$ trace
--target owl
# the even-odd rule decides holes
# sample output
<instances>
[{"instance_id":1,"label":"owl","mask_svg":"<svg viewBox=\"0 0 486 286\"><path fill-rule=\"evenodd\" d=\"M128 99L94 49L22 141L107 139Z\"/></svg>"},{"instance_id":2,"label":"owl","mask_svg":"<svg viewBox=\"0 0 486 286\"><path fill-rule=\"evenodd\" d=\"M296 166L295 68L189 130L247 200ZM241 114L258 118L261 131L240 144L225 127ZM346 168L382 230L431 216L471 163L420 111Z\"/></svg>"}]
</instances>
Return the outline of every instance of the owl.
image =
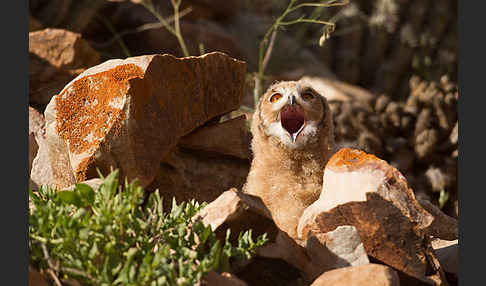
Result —
<instances>
[{"instance_id":1,"label":"owl","mask_svg":"<svg viewBox=\"0 0 486 286\"><path fill-rule=\"evenodd\" d=\"M272 84L260 100L252 118L251 131L253 136L251 144L253 158L247 180L243 188L243 192L260 197L270 212L277 226L291 237L296 238L298 221L305 208L318 199L322 186L323 170L327 162L335 150L333 133L332 116L326 98L313 89L310 84L303 81L286 81Z\"/></svg>"}]
</instances>

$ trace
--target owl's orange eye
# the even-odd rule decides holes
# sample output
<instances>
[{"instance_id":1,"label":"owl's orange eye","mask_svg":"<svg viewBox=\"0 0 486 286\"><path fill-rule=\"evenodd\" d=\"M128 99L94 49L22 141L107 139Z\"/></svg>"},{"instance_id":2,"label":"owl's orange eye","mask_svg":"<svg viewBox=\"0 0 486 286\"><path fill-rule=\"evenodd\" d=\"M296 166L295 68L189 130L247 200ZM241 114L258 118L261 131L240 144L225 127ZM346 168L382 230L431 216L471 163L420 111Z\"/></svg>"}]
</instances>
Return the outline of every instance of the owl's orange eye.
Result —
<instances>
[{"instance_id":1,"label":"owl's orange eye","mask_svg":"<svg viewBox=\"0 0 486 286\"><path fill-rule=\"evenodd\" d=\"M314 97L314 95L312 93L308 92L307 92L303 94L302 97L304 100L308 101L313 99Z\"/></svg>"},{"instance_id":2,"label":"owl's orange eye","mask_svg":"<svg viewBox=\"0 0 486 286\"><path fill-rule=\"evenodd\" d=\"M274 103L280 100L283 96L281 94L277 93L275 94L273 94L270 98L270 102Z\"/></svg>"}]
</instances>

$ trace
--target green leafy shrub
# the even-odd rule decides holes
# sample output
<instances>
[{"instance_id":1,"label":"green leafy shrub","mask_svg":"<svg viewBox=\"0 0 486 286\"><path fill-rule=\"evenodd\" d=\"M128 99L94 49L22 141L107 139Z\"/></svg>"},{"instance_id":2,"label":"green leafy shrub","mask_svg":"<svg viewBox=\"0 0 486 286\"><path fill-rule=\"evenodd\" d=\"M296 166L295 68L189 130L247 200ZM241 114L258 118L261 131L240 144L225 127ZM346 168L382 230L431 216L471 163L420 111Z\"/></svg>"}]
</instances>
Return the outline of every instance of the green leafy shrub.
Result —
<instances>
[{"instance_id":1,"label":"green leafy shrub","mask_svg":"<svg viewBox=\"0 0 486 286\"><path fill-rule=\"evenodd\" d=\"M209 226L204 226L200 221L192 222L191 218L204 206L194 201L177 205L174 199L171 212L163 213L162 200L157 191L149 195L148 200L143 204L145 197L144 191L135 181L129 184L125 182L124 189L118 188L118 170L105 177L97 192L85 184L76 184L74 191L57 191L47 187L42 187L37 194L29 190L33 206L29 219L30 263L41 269L46 269L51 275L62 279L73 278L83 283L93 285L194 285L210 270L223 271L230 271L230 259L249 259L257 248L267 241L265 234L252 241L251 230L239 235L237 246L232 246L229 240L229 229L223 246Z\"/></svg>"}]
</instances>

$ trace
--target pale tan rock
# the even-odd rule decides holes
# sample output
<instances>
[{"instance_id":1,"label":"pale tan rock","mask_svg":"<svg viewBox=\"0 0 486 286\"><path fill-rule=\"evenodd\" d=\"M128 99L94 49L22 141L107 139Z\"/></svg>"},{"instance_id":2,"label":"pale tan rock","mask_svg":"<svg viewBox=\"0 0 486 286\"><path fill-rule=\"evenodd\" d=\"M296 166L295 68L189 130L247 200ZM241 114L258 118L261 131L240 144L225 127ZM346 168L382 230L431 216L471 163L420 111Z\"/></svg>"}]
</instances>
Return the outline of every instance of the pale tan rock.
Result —
<instances>
[{"instance_id":1,"label":"pale tan rock","mask_svg":"<svg viewBox=\"0 0 486 286\"><path fill-rule=\"evenodd\" d=\"M63 86L87 68L100 63L100 55L83 39L80 34L61 29L54 29L49 28L29 33L29 102L39 104L47 104L51 98L61 90Z\"/></svg>"},{"instance_id":2,"label":"pale tan rock","mask_svg":"<svg viewBox=\"0 0 486 286\"><path fill-rule=\"evenodd\" d=\"M29 177L31 172L32 167L32 163L34 159L37 154L39 147L35 139L35 137L34 133L29 133Z\"/></svg>"},{"instance_id":3,"label":"pale tan rock","mask_svg":"<svg viewBox=\"0 0 486 286\"><path fill-rule=\"evenodd\" d=\"M352 100L369 101L375 99L376 97L375 95L364 89L357 86L351 85L345 82L330 78L317 77L307 76L303 76L300 80L306 81L311 83L314 88L321 94L325 96L328 101L338 100L339 101L348 101Z\"/></svg>"},{"instance_id":4,"label":"pale tan rock","mask_svg":"<svg viewBox=\"0 0 486 286\"><path fill-rule=\"evenodd\" d=\"M246 124L245 114L244 115L219 123L206 126L197 129L186 136L182 137L178 146L190 149L213 152L237 157L243 159L248 159L250 155L250 146L251 136Z\"/></svg>"},{"instance_id":5,"label":"pale tan rock","mask_svg":"<svg viewBox=\"0 0 486 286\"><path fill-rule=\"evenodd\" d=\"M341 225L352 225L356 227L368 255L410 276L422 281L428 281L430 276L439 273L439 280L445 281L443 274L433 262L435 258L428 241L423 235L424 229L432 223L433 217L418 204L412 192L408 187L405 178L395 169L382 160L358 150L343 148L332 157L325 168L323 190L319 199L305 211L299 223L299 234L303 239L312 233L325 233L332 230ZM428 268L436 269L433 274L425 273Z\"/></svg>"},{"instance_id":6,"label":"pale tan rock","mask_svg":"<svg viewBox=\"0 0 486 286\"><path fill-rule=\"evenodd\" d=\"M324 273L315 280L310 286L386 286L399 286L400 284L396 271L389 267L377 264L365 264L367 265L353 266L332 270Z\"/></svg>"},{"instance_id":7,"label":"pale tan rock","mask_svg":"<svg viewBox=\"0 0 486 286\"><path fill-rule=\"evenodd\" d=\"M307 253L313 264L319 265L319 270L323 272L338 268L368 264L369 260L357 230L354 226L338 226L335 230L325 233L317 233L309 236L306 242L306 247Z\"/></svg>"},{"instance_id":8,"label":"pale tan rock","mask_svg":"<svg viewBox=\"0 0 486 286\"><path fill-rule=\"evenodd\" d=\"M459 266L459 246L458 239L453 240L449 241L449 240L436 239L431 242L434 251L436 256L439 261L441 266L445 272L451 273L458 274Z\"/></svg>"},{"instance_id":9,"label":"pale tan rock","mask_svg":"<svg viewBox=\"0 0 486 286\"><path fill-rule=\"evenodd\" d=\"M48 141L50 146L56 146L60 149L65 148L74 177L77 182L96 177L95 165L105 174L112 167L120 169L120 178L131 180L138 178L141 186L145 187L151 183L159 170L160 162L177 143L179 139L210 119L238 108L243 94L245 71L245 64L220 53L215 52L198 57L176 58L170 55L150 55L121 59L110 60L87 70L66 85L62 91L51 100L45 111ZM61 159L51 156L54 161Z\"/></svg>"},{"instance_id":10,"label":"pale tan rock","mask_svg":"<svg viewBox=\"0 0 486 286\"><path fill-rule=\"evenodd\" d=\"M201 285L214 286L245 286L249 285L245 282L239 279L234 275L228 272L218 273L215 271L211 271L201 280Z\"/></svg>"},{"instance_id":11,"label":"pale tan rock","mask_svg":"<svg viewBox=\"0 0 486 286\"><path fill-rule=\"evenodd\" d=\"M412 191L408 188L406 180L400 172L379 158L356 149L343 148L335 154L331 158L325 168L323 179L323 186L319 199L305 210L299 222L298 233L300 237L305 238L306 232L306 225L312 224L312 222L319 213L331 210L335 207L350 202L366 202L368 193L377 193L384 199L390 202L400 210L405 216L410 218L411 222L416 223L418 228L422 229L428 226L432 223L433 217L419 205Z\"/></svg>"},{"instance_id":12,"label":"pale tan rock","mask_svg":"<svg viewBox=\"0 0 486 286\"><path fill-rule=\"evenodd\" d=\"M215 200L210 203L193 218L194 220L201 219L204 225L210 225L212 230L215 231L219 226L225 222L230 221L235 218L241 215L248 207L245 202L240 199L237 193L237 189L233 188L222 194Z\"/></svg>"},{"instance_id":13,"label":"pale tan rock","mask_svg":"<svg viewBox=\"0 0 486 286\"><path fill-rule=\"evenodd\" d=\"M87 180L82 182L79 182L85 184L91 187L94 191L98 190L101 185L103 182L103 180L98 178L94 178L94 179ZM75 186L76 185L73 185L63 189L64 190L74 190Z\"/></svg>"}]
</instances>

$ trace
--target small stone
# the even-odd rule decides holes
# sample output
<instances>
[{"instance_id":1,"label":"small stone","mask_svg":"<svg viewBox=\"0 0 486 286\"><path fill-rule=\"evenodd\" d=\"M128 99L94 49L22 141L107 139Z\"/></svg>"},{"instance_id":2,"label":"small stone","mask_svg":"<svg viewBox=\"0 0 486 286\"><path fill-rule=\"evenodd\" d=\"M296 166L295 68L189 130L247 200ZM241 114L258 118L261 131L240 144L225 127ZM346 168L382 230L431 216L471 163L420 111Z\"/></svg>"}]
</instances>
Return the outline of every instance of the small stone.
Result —
<instances>
[{"instance_id":1,"label":"small stone","mask_svg":"<svg viewBox=\"0 0 486 286\"><path fill-rule=\"evenodd\" d=\"M396 271L389 267L377 264L365 264L367 265L351 266L325 272L314 281L310 286L399 286L400 282Z\"/></svg>"}]
</instances>

